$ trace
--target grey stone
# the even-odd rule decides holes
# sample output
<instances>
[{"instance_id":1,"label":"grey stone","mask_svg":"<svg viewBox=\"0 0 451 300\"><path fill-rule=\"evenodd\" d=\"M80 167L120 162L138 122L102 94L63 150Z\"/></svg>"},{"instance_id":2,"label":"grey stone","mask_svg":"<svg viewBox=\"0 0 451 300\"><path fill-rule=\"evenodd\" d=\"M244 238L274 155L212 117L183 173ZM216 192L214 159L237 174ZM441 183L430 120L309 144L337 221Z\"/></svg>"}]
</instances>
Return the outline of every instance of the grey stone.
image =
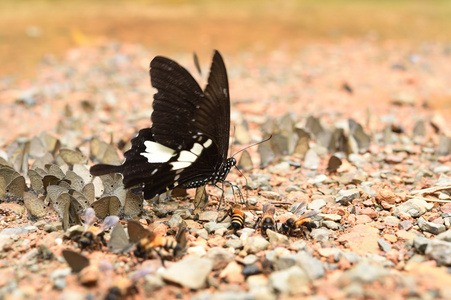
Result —
<instances>
[{"instance_id":1,"label":"grey stone","mask_svg":"<svg viewBox=\"0 0 451 300\"><path fill-rule=\"evenodd\" d=\"M289 193L292 192L299 191L303 190L298 186L294 185L290 185L285 188L285 192Z\"/></svg>"},{"instance_id":2,"label":"grey stone","mask_svg":"<svg viewBox=\"0 0 451 300\"><path fill-rule=\"evenodd\" d=\"M71 268L65 268L63 269L58 269L52 272L49 276L51 281L56 279L57 278L64 278L69 275L71 274Z\"/></svg>"},{"instance_id":3,"label":"grey stone","mask_svg":"<svg viewBox=\"0 0 451 300\"><path fill-rule=\"evenodd\" d=\"M188 288L193 289L199 289L205 287L207 278L213 268L213 261L209 259L205 258L192 257L188 257L171 265L168 269L166 269L162 275L164 280L176 283Z\"/></svg>"},{"instance_id":4,"label":"grey stone","mask_svg":"<svg viewBox=\"0 0 451 300\"><path fill-rule=\"evenodd\" d=\"M270 244L263 236L259 235L260 236L254 236L249 238L246 245L245 244L244 250L248 252L249 253L256 253L260 251L266 250L269 246Z\"/></svg>"},{"instance_id":5,"label":"grey stone","mask_svg":"<svg viewBox=\"0 0 451 300\"><path fill-rule=\"evenodd\" d=\"M425 213L426 212L431 210L434 206L432 203L429 203L422 199L414 198L413 198L399 205L395 208L393 212L395 216L399 216L400 212L405 213L413 217L419 217Z\"/></svg>"},{"instance_id":6,"label":"grey stone","mask_svg":"<svg viewBox=\"0 0 451 300\"><path fill-rule=\"evenodd\" d=\"M394 226L398 226L400 222L400 219L396 218L398 217L392 216L388 216L384 218L384 223L387 225Z\"/></svg>"},{"instance_id":7,"label":"grey stone","mask_svg":"<svg viewBox=\"0 0 451 300\"><path fill-rule=\"evenodd\" d=\"M347 297L356 299L357 298L363 298L364 294L364 290L363 286L359 283L351 283L343 288L343 291L346 293Z\"/></svg>"},{"instance_id":8,"label":"grey stone","mask_svg":"<svg viewBox=\"0 0 451 300\"><path fill-rule=\"evenodd\" d=\"M320 160L318 156L314 150L313 149L309 149L306 154L304 159L304 163L303 167L307 169L315 170L319 168L320 162Z\"/></svg>"},{"instance_id":9,"label":"grey stone","mask_svg":"<svg viewBox=\"0 0 451 300\"><path fill-rule=\"evenodd\" d=\"M249 276L259 274L261 273L261 271L260 267L256 264L248 264L250 265L245 265L241 273L245 276Z\"/></svg>"},{"instance_id":10,"label":"grey stone","mask_svg":"<svg viewBox=\"0 0 451 300\"><path fill-rule=\"evenodd\" d=\"M336 202L341 204L344 205L348 205L352 200L357 199L360 197L360 192L357 190L340 190L336 196L335 198Z\"/></svg>"},{"instance_id":11,"label":"grey stone","mask_svg":"<svg viewBox=\"0 0 451 300\"><path fill-rule=\"evenodd\" d=\"M59 230L52 224L45 224L43 228L44 231L49 233L52 232Z\"/></svg>"},{"instance_id":12,"label":"grey stone","mask_svg":"<svg viewBox=\"0 0 451 300\"><path fill-rule=\"evenodd\" d=\"M227 229L230 225L230 223L217 223L212 221L205 224L204 223L204 228L206 229L209 234L214 232L216 230L221 228L225 228Z\"/></svg>"},{"instance_id":13,"label":"grey stone","mask_svg":"<svg viewBox=\"0 0 451 300\"><path fill-rule=\"evenodd\" d=\"M256 255L250 254L243 258L243 264L248 265L248 264L252 264L256 263L258 259Z\"/></svg>"},{"instance_id":14,"label":"grey stone","mask_svg":"<svg viewBox=\"0 0 451 300\"><path fill-rule=\"evenodd\" d=\"M434 238L438 240L448 241L446 242L451 242L451 230L448 230L444 232L439 234Z\"/></svg>"},{"instance_id":15,"label":"grey stone","mask_svg":"<svg viewBox=\"0 0 451 300\"><path fill-rule=\"evenodd\" d=\"M320 185L325 182L329 179L329 177L323 174L319 175L318 175L312 178L308 179L308 183L312 184L312 185L316 186Z\"/></svg>"},{"instance_id":16,"label":"grey stone","mask_svg":"<svg viewBox=\"0 0 451 300\"><path fill-rule=\"evenodd\" d=\"M449 177L446 175L445 174L441 174L439 177L438 181L437 181L436 185L441 186L446 186L451 185L451 177Z\"/></svg>"},{"instance_id":17,"label":"grey stone","mask_svg":"<svg viewBox=\"0 0 451 300\"><path fill-rule=\"evenodd\" d=\"M334 257L335 261L340 261L341 259L345 259L351 263L352 264L356 264L360 259L361 258L357 253L350 251L348 252L340 251L336 253L336 254Z\"/></svg>"},{"instance_id":18,"label":"grey stone","mask_svg":"<svg viewBox=\"0 0 451 300\"><path fill-rule=\"evenodd\" d=\"M195 300L208 300L212 299L219 300L255 300L255 298L249 293L242 291L244 292L230 291L226 291L224 292L217 292L213 294L209 292L203 292L195 295L190 299Z\"/></svg>"},{"instance_id":19,"label":"grey stone","mask_svg":"<svg viewBox=\"0 0 451 300\"><path fill-rule=\"evenodd\" d=\"M53 283L53 287L57 290L63 290L67 285L67 283L65 279L63 278L59 278L55 279L52 283Z\"/></svg>"},{"instance_id":20,"label":"grey stone","mask_svg":"<svg viewBox=\"0 0 451 300\"><path fill-rule=\"evenodd\" d=\"M328 230L321 228L316 228L311 231L311 237L316 241L321 242L328 241L330 236L330 234Z\"/></svg>"},{"instance_id":21,"label":"grey stone","mask_svg":"<svg viewBox=\"0 0 451 300\"><path fill-rule=\"evenodd\" d=\"M38 228L35 226L30 225L26 225L24 226L15 227L11 228L7 228L3 229L0 233L0 235L26 235L33 232L37 231Z\"/></svg>"},{"instance_id":22,"label":"grey stone","mask_svg":"<svg viewBox=\"0 0 451 300\"><path fill-rule=\"evenodd\" d=\"M310 279L310 280L314 280L323 277L325 274L323 263L317 259L313 257L308 253L304 251L302 251L295 256L297 256L296 261L296 265L302 268L306 273Z\"/></svg>"},{"instance_id":23,"label":"grey stone","mask_svg":"<svg viewBox=\"0 0 451 300\"><path fill-rule=\"evenodd\" d=\"M248 286L249 292L256 298L254 299L263 300L275 300L278 298L277 297L271 289L267 286L268 280L266 276L262 275L256 275L254 276L249 276L246 280L246 285Z\"/></svg>"},{"instance_id":24,"label":"grey stone","mask_svg":"<svg viewBox=\"0 0 451 300\"><path fill-rule=\"evenodd\" d=\"M239 239L228 239L225 244L225 247L231 247L235 249L241 249L243 246L243 244L241 240Z\"/></svg>"},{"instance_id":25,"label":"grey stone","mask_svg":"<svg viewBox=\"0 0 451 300\"><path fill-rule=\"evenodd\" d=\"M385 252L389 252L391 250L391 246L387 241L386 242L384 238L380 238L378 241L378 244L381 250Z\"/></svg>"},{"instance_id":26,"label":"grey stone","mask_svg":"<svg viewBox=\"0 0 451 300\"><path fill-rule=\"evenodd\" d=\"M338 230L340 229L340 225L337 223L333 221L331 221L325 220L327 221L323 221L322 224L327 228L333 230Z\"/></svg>"},{"instance_id":27,"label":"grey stone","mask_svg":"<svg viewBox=\"0 0 451 300\"><path fill-rule=\"evenodd\" d=\"M218 247L214 247L209 249L205 257L209 259L213 262L213 268L215 269L220 266L224 266L226 265L233 260L234 260L234 255L229 251L225 248Z\"/></svg>"},{"instance_id":28,"label":"grey stone","mask_svg":"<svg viewBox=\"0 0 451 300\"><path fill-rule=\"evenodd\" d=\"M171 218L167 223L167 225L171 228L177 227L183 219L181 215L179 214L173 214Z\"/></svg>"},{"instance_id":29,"label":"grey stone","mask_svg":"<svg viewBox=\"0 0 451 300\"><path fill-rule=\"evenodd\" d=\"M423 255L418 254L414 254L408 261L410 263L412 262L417 263L421 263L427 261L427 258Z\"/></svg>"},{"instance_id":30,"label":"grey stone","mask_svg":"<svg viewBox=\"0 0 451 300\"><path fill-rule=\"evenodd\" d=\"M7 251L11 248L14 242L14 241L12 237L8 235L4 235L0 234L0 252Z\"/></svg>"},{"instance_id":31,"label":"grey stone","mask_svg":"<svg viewBox=\"0 0 451 300\"><path fill-rule=\"evenodd\" d=\"M86 296L84 293L76 291L71 291L68 290L64 291L60 294L59 299L70 300L86 300L90 299L90 297L88 296L91 296L91 299L95 298L93 297L95 296L89 294L89 292Z\"/></svg>"},{"instance_id":32,"label":"grey stone","mask_svg":"<svg viewBox=\"0 0 451 300\"><path fill-rule=\"evenodd\" d=\"M426 249L425 254L429 257L433 259L440 265L444 265L448 266L451 265L451 243L449 242L444 241L435 239L429 241L429 243Z\"/></svg>"},{"instance_id":33,"label":"grey stone","mask_svg":"<svg viewBox=\"0 0 451 300\"><path fill-rule=\"evenodd\" d=\"M200 229L196 231L196 234L206 240L210 239L209 238L209 235L206 229Z\"/></svg>"},{"instance_id":34,"label":"grey stone","mask_svg":"<svg viewBox=\"0 0 451 300\"><path fill-rule=\"evenodd\" d=\"M321 214L321 216L324 220L335 221L339 221L343 218L340 215L336 214Z\"/></svg>"},{"instance_id":35,"label":"grey stone","mask_svg":"<svg viewBox=\"0 0 451 300\"><path fill-rule=\"evenodd\" d=\"M451 167L443 165L442 165L435 167L433 170L433 171L435 174L442 173L449 173L451 171Z\"/></svg>"},{"instance_id":36,"label":"grey stone","mask_svg":"<svg viewBox=\"0 0 451 300\"><path fill-rule=\"evenodd\" d=\"M284 161L269 167L268 171L271 173L277 172L282 173L288 173L291 169L290 165L288 162Z\"/></svg>"},{"instance_id":37,"label":"grey stone","mask_svg":"<svg viewBox=\"0 0 451 300\"><path fill-rule=\"evenodd\" d=\"M216 229L214 232L215 235L224 236L224 234L229 230L225 228L218 228L220 229Z\"/></svg>"},{"instance_id":38,"label":"grey stone","mask_svg":"<svg viewBox=\"0 0 451 300\"><path fill-rule=\"evenodd\" d=\"M200 221L204 221L208 222L217 220L219 214L218 211L214 210L215 211L203 211L199 213L199 219Z\"/></svg>"},{"instance_id":39,"label":"grey stone","mask_svg":"<svg viewBox=\"0 0 451 300\"><path fill-rule=\"evenodd\" d=\"M362 260L365 262L365 261L371 264L375 264L382 267L389 268L393 267L396 265L391 261L389 260L385 257L380 255L368 253L366 257Z\"/></svg>"},{"instance_id":40,"label":"grey stone","mask_svg":"<svg viewBox=\"0 0 451 300\"><path fill-rule=\"evenodd\" d=\"M352 268L344 272L339 279L339 282L343 285L347 285L354 282L364 284L369 284L382 279L390 275L389 271L383 267L375 264L371 264L364 260L363 260Z\"/></svg>"},{"instance_id":41,"label":"grey stone","mask_svg":"<svg viewBox=\"0 0 451 300\"><path fill-rule=\"evenodd\" d=\"M283 270L291 267L295 265L296 263L296 257L298 257L294 254L286 254L288 255L283 255L279 257L277 257L274 263L274 266L275 270Z\"/></svg>"},{"instance_id":42,"label":"grey stone","mask_svg":"<svg viewBox=\"0 0 451 300\"><path fill-rule=\"evenodd\" d=\"M173 215L180 215L183 219L187 219L191 217L191 213L190 210L189 210L185 208L180 208L176 209L173 213Z\"/></svg>"},{"instance_id":43,"label":"grey stone","mask_svg":"<svg viewBox=\"0 0 451 300\"><path fill-rule=\"evenodd\" d=\"M299 239L298 240L291 244L290 247L291 248L300 250L308 248L307 247L307 242L305 240Z\"/></svg>"},{"instance_id":44,"label":"grey stone","mask_svg":"<svg viewBox=\"0 0 451 300\"><path fill-rule=\"evenodd\" d=\"M305 285L309 284L310 281L308 276L305 271L301 268L297 266L292 267L281 271L276 271L272 273L269 277L268 282L268 286L280 293L285 293L293 295L301 293L303 290Z\"/></svg>"},{"instance_id":45,"label":"grey stone","mask_svg":"<svg viewBox=\"0 0 451 300\"><path fill-rule=\"evenodd\" d=\"M327 203L326 202L324 199L317 199L308 204L308 209L311 210L319 210L325 206L326 206Z\"/></svg>"},{"instance_id":46,"label":"grey stone","mask_svg":"<svg viewBox=\"0 0 451 300\"><path fill-rule=\"evenodd\" d=\"M429 232L434 234L438 234L446 231L446 227L442 224L439 224L432 222L425 221L423 217L420 217L418 221L418 226L424 231Z\"/></svg>"},{"instance_id":47,"label":"grey stone","mask_svg":"<svg viewBox=\"0 0 451 300\"><path fill-rule=\"evenodd\" d=\"M424 254L428 245L430 241L430 240L424 237L422 237L418 236L413 239L413 245L418 252Z\"/></svg>"},{"instance_id":48,"label":"grey stone","mask_svg":"<svg viewBox=\"0 0 451 300\"><path fill-rule=\"evenodd\" d=\"M287 236L268 229L266 232L270 243L272 244L281 245L289 245L289 241Z\"/></svg>"},{"instance_id":49,"label":"grey stone","mask_svg":"<svg viewBox=\"0 0 451 300\"><path fill-rule=\"evenodd\" d=\"M160 276L156 275L148 275L144 277L143 287L146 292L146 293L150 293L163 287L164 285L165 287L165 283Z\"/></svg>"},{"instance_id":50,"label":"grey stone","mask_svg":"<svg viewBox=\"0 0 451 300\"><path fill-rule=\"evenodd\" d=\"M413 227L412 221L408 220L405 220L401 221L398 225L399 229L404 230L408 230Z\"/></svg>"}]
</instances>

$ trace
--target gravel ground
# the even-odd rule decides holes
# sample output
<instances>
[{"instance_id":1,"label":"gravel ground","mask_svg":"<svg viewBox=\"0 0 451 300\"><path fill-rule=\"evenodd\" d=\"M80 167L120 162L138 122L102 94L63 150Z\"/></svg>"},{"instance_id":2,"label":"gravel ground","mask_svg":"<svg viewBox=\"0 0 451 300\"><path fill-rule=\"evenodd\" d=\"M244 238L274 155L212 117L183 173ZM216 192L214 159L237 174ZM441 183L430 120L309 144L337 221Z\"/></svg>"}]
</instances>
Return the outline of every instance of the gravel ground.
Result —
<instances>
[{"instance_id":1,"label":"gravel ground","mask_svg":"<svg viewBox=\"0 0 451 300\"><path fill-rule=\"evenodd\" d=\"M90 166L101 161L120 162L129 141L139 129L150 126L153 91L149 83L148 66L155 53L139 45L108 43L101 46L71 49L61 60L48 56L37 66L39 76L18 82L5 78L0 83L1 122L0 127L0 197L0 295L5 299L90 299L105 298L113 285L123 287L116 297L202 299L284 299L294 297L313 299L451 299L451 277L449 273L451 245L451 177L451 124L448 120L451 106L449 45L425 44L414 49L388 43L382 45L359 39L338 44L315 44L288 55L282 49L257 58L247 51L234 56L223 53L229 76L232 107L233 140L231 154L273 133L271 141L247 149L252 161L241 159L245 177L233 169L227 180L241 187L247 202L243 206L245 228L235 232L230 227L230 218L218 222L229 207L241 200L230 188L226 189L224 205L217 211L220 189L209 188L210 201L204 209L193 213L194 190L183 196L143 202L142 210L132 205L141 201L124 192L117 178L90 178L87 172ZM168 251L163 264L155 252L145 260L134 257L132 251L111 251L121 238L119 233L105 232L110 248L98 244L83 250L61 229L78 214L71 210L68 198L79 203L75 210L83 217L84 203L108 202L105 214L120 214L120 225L130 231L129 219L137 220L159 235L174 236L182 218L187 223L186 250L177 258ZM262 236L260 228L253 229L265 203L275 206L276 229L292 215L296 203L307 202L307 211L317 211L311 220L317 228L288 235L273 230ZM192 54L183 53L172 57L187 69L204 85L210 57L200 57L204 78L199 75L192 62ZM67 264L62 254L67 248L83 255L67 258L79 265L88 257L90 265L77 272ZM120 202L119 210L113 212L113 198Z\"/></svg>"}]
</instances>

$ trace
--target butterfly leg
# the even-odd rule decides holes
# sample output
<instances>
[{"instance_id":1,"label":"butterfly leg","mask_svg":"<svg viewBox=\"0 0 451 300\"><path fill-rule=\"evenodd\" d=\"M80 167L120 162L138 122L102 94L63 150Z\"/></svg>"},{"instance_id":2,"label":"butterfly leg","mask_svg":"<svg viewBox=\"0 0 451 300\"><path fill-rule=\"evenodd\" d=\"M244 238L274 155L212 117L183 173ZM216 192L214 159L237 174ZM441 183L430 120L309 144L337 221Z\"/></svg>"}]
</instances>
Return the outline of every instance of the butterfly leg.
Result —
<instances>
[{"instance_id":1,"label":"butterfly leg","mask_svg":"<svg viewBox=\"0 0 451 300\"><path fill-rule=\"evenodd\" d=\"M221 219L222 220L218 220L217 218L216 223L220 223L228 216L232 214L232 208L229 208L226 213Z\"/></svg>"},{"instance_id":2,"label":"butterfly leg","mask_svg":"<svg viewBox=\"0 0 451 300\"><path fill-rule=\"evenodd\" d=\"M222 201L224 197L224 189L215 184L215 188L216 187L222 191L220 199L218 205L217 210L219 211Z\"/></svg>"}]
</instances>

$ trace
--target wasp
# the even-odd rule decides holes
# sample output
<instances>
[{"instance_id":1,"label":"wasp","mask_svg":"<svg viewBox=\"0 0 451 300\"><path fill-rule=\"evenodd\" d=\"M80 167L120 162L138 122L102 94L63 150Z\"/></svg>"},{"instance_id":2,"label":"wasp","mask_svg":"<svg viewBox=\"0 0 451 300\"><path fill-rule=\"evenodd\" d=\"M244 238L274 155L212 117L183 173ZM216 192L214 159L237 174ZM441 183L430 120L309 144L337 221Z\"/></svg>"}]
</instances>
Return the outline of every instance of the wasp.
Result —
<instances>
[{"instance_id":1,"label":"wasp","mask_svg":"<svg viewBox=\"0 0 451 300\"><path fill-rule=\"evenodd\" d=\"M244 224L245 216L242 210L242 206L240 204L236 204L232 206L231 206L227 212L222 219L218 221L219 223L223 221L227 216L231 216L232 220L231 222L231 226L234 231L235 232L240 229L244 228Z\"/></svg>"},{"instance_id":2,"label":"wasp","mask_svg":"<svg viewBox=\"0 0 451 300\"><path fill-rule=\"evenodd\" d=\"M273 206L269 203L268 203L263 206L262 216L258 218L258 219L254 227L255 228L257 228L260 224L261 228L261 231L262 235L266 235L266 230L269 229L275 231L276 227L276 223L274 217L275 211L275 207Z\"/></svg>"},{"instance_id":3,"label":"wasp","mask_svg":"<svg viewBox=\"0 0 451 300\"><path fill-rule=\"evenodd\" d=\"M149 230L144 231L142 236L140 240L136 243L136 248L134 251L134 256L141 258L147 258L148 254L154 249L161 258L161 255L158 251L158 249L163 249L167 251L172 251L174 256L175 257L179 255L181 251L185 248L186 244L186 236L185 232L186 226L186 222L182 221L179 226L175 239L170 237L165 237L161 235L155 233Z\"/></svg>"},{"instance_id":4,"label":"wasp","mask_svg":"<svg viewBox=\"0 0 451 300\"><path fill-rule=\"evenodd\" d=\"M110 216L106 217L99 227L95 227L94 224L97 218L94 209L88 207L85 212L84 219L84 230L80 237L78 241L81 249L86 249L84 248L90 247L95 244L99 244L100 243L106 246L106 242L104 238L104 232L112 227L119 222L119 216Z\"/></svg>"},{"instance_id":5,"label":"wasp","mask_svg":"<svg viewBox=\"0 0 451 300\"><path fill-rule=\"evenodd\" d=\"M117 300L126 299L135 295L139 293L139 290L137 286L137 282L142 278L154 271L154 269L150 268L143 268L135 273L134 275L129 278L127 277L121 278L113 283L110 287L105 297L105 300Z\"/></svg>"},{"instance_id":6,"label":"wasp","mask_svg":"<svg viewBox=\"0 0 451 300\"><path fill-rule=\"evenodd\" d=\"M297 207L293 213L293 216L287 220L282 224L281 229L282 233L290 235L292 234L294 230L299 229L305 238L305 234L302 227L306 227L309 231L316 227L316 224L309 218L318 214L320 211L315 210L305 213L307 201L302 201Z\"/></svg>"}]
</instances>

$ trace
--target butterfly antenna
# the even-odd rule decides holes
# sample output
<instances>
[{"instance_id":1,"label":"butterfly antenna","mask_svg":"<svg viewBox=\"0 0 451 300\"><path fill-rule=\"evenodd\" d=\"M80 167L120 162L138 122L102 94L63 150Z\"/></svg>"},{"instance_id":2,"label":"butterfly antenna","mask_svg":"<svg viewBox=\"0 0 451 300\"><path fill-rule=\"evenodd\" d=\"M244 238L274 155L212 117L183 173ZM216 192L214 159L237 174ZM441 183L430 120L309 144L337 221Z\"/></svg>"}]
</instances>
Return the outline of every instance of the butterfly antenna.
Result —
<instances>
[{"instance_id":1,"label":"butterfly antenna","mask_svg":"<svg viewBox=\"0 0 451 300\"><path fill-rule=\"evenodd\" d=\"M263 143L266 142L272 138L272 135L269 136L269 137L261 141L250 145L246 147L245 147L232 155L231 157L233 157L237 154L249 148Z\"/></svg>"}]
</instances>

